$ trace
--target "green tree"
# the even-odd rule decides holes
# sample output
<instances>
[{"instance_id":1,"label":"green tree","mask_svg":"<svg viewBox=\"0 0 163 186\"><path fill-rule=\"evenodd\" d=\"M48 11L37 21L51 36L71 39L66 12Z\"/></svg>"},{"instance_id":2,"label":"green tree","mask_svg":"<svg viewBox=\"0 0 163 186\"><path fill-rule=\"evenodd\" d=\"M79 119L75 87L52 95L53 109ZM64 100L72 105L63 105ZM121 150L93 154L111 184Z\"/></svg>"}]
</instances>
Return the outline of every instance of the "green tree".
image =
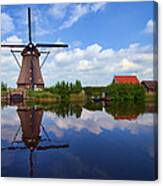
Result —
<instances>
[{"instance_id":1,"label":"green tree","mask_svg":"<svg viewBox=\"0 0 163 186\"><path fill-rule=\"evenodd\" d=\"M74 87L74 92L77 93L81 92L82 88L81 82L78 80L76 80Z\"/></svg>"},{"instance_id":2,"label":"green tree","mask_svg":"<svg viewBox=\"0 0 163 186\"><path fill-rule=\"evenodd\" d=\"M144 100L145 98L145 91L143 87L144 86L139 85L129 84L113 84L109 85L106 89L106 92L109 98L113 99L111 100L120 101L130 100L135 101Z\"/></svg>"},{"instance_id":3,"label":"green tree","mask_svg":"<svg viewBox=\"0 0 163 186\"><path fill-rule=\"evenodd\" d=\"M4 83L2 80L1 85L1 91L7 91L7 83Z\"/></svg>"}]
</instances>

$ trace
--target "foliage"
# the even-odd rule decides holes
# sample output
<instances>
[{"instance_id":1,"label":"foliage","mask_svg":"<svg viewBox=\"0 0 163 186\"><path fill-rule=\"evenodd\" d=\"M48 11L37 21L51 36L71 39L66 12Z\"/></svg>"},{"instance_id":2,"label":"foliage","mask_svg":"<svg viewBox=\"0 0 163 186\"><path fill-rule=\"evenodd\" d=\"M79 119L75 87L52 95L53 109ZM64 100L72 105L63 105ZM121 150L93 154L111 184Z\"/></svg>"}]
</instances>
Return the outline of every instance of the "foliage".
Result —
<instances>
[{"instance_id":1,"label":"foliage","mask_svg":"<svg viewBox=\"0 0 163 186\"><path fill-rule=\"evenodd\" d=\"M97 97L97 96L101 97L103 92L107 91L106 90L106 87L84 87L85 93L86 93L88 97L93 97L91 96Z\"/></svg>"},{"instance_id":2,"label":"foliage","mask_svg":"<svg viewBox=\"0 0 163 186\"><path fill-rule=\"evenodd\" d=\"M51 93L52 92L44 91L45 90L38 91L28 90L28 92L27 93L29 97L38 98L56 98L56 95Z\"/></svg>"},{"instance_id":3,"label":"foliage","mask_svg":"<svg viewBox=\"0 0 163 186\"><path fill-rule=\"evenodd\" d=\"M130 101L127 101L123 102L111 102L111 104L106 108L106 112L107 112L114 116L115 117L120 117L118 116L126 117L130 118L138 116L140 114L144 113L146 109L146 107L145 102L136 102Z\"/></svg>"},{"instance_id":4,"label":"foliage","mask_svg":"<svg viewBox=\"0 0 163 186\"><path fill-rule=\"evenodd\" d=\"M75 115L77 118L81 116L82 108L84 106L78 103L65 102L59 103L59 102L54 104L48 103L32 102L30 101L26 104L31 107L36 106L40 107L41 108L45 111L48 111L53 112L58 116L64 118L66 117Z\"/></svg>"},{"instance_id":5,"label":"foliage","mask_svg":"<svg viewBox=\"0 0 163 186\"><path fill-rule=\"evenodd\" d=\"M64 81L60 82L57 82L56 85L52 86L48 88L43 89L46 90L52 93L57 94L60 98L60 99L65 101L70 99L70 94L76 93L80 93L82 90L82 86L80 81L79 80L75 80L77 81L73 84L74 83L69 83Z\"/></svg>"},{"instance_id":6,"label":"foliage","mask_svg":"<svg viewBox=\"0 0 163 186\"><path fill-rule=\"evenodd\" d=\"M1 84L1 91L7 91L7 84L2 81Z\"/></svg>"},{"instance_id":7,"label":"foliage","mask_svg":"<svg viewBox=\"0 0 163 186\"><path fill-rule=\"evenodd\" d=\"M87 108L85 109L93 111L102 110L103 107L102 102L100 102L96 103L92 101L88 101L84 106L84 108Z\"/></svg>"},{"instance_id":8,"label":"foliage","mask_svg":"<svg viewBox=\"0 0 163 186\"><path fill-rule=\"evenodd\" d=\"M83 100L84 96L82 93L82 86L80 81L79 80L75 80L77 81L73 84L74 83L69 83L64 81L60 82L58 82L53 86L44 88L44 89L38 91L28 90L28 96L31 97L40 99L42 98L46 98L55 99L55 98L59 101L68 101L72 99L73 100L78 100L78 98L82 100Z\"/></svg>"},{"instance_id":9,"label":"foliage","mask_svg":"<svg viewBox=\"0 0 163 186\"><path fill-rule=\"evenodd\" d=\"M106 89L106 92L107 96L113 100L114 101L123 101L127 100L138 101L143 101L145 98L145 91L143 86L142 85L126 84L113 84L109 85Z\"/></svg>"}]
</instances>

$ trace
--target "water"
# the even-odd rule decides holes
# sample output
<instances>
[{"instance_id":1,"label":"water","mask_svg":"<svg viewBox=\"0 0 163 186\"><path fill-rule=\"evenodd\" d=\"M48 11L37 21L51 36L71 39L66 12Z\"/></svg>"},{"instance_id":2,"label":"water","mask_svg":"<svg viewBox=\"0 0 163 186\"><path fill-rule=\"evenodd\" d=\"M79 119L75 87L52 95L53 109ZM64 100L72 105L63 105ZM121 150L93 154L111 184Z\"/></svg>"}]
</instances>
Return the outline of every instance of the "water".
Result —
<instances>
[{"instance_id":1,"label":"water","mask_svg":"<svg viewBox=\"0 0 163 186\"><path fill-rule=\"evenodd\" d=\"M92 103L84 104L58 104L30 105L22 104L4 106L2 109L2 135L1 139L2 145L2 169L1 174L5 177L36 177L59 178L103 179L153 180L156 178L157 158L157 120L156 122L157 114L153 105L131 104L117 104L107 105L103 103L96 104Z\"/></svg>"}]
</instances>

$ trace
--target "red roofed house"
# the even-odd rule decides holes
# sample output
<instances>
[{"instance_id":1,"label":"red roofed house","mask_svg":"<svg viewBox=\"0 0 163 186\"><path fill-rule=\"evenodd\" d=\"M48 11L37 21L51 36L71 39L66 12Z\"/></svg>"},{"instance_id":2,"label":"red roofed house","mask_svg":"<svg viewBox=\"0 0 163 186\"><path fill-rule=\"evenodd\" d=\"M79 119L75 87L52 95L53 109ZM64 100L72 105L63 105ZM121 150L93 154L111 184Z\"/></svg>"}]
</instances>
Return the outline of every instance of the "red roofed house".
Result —
<instances>
[{"instance_id":1,"label":"red roofed house","mask_svg":"<svg viewBox=\"0 0 163 186\"><path fill-rule=\"evenodd\" d=\"M141 83L144 87L147 92L151 93L155 93L157 90L157 81L151 80L145 80L147 81L142 81Z\"/></svg>"},{"instance_id":2,"label":"red roofed house","mask_svg":"<svg viewBox=\"0 0 163 186\"><path fill-rule=\"evenodd\" d=\"M139 81L137 77L135 76L114 76L113 81L112 83L119 84L139 84Z\"/></svg>"}]
</instances>

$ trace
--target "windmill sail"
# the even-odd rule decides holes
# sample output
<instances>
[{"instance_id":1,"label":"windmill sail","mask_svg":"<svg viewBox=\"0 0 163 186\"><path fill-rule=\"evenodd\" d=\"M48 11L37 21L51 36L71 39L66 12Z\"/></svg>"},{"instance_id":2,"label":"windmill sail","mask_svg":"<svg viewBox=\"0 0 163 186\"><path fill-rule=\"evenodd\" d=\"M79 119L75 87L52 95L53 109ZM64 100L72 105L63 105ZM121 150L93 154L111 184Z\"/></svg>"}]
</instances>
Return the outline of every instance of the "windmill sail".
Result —
<instances>
[{"instance_id":1,"label":"windmill sail","mask_svg":"<svg viewBox=\"0 0 163 186\"><path fill-rule=\"evenodd\" d=\"M32 39L31 30L31 10L32 9L28 8L28 27L29 39L29 43L32 43Z\"/></svg>"},{"instance_id":2,"label":"windmill sail","mask_svg":"<svg viewBox=\"0 0 163 186\"><path fill-rule=\"evenodd\" d=\"M27 46L24 44L1 44L1 47L14 48L25 48Z\"/></svg>"},{"instance_id":3,"label":"windmill sail","mask_svg":"<svg viewBox=\"0 0 163 186\"><path fill-rule=\"evenodd\" d=\"M22 52L21 50L22 60L22 64L20 67L20 71L17 83L18 88L25 89L33 88L31 89L40 88L44 88L44 83L43 78L41 73L41 69L42 65L40 66L39 58L41 53L38 51L37 47L51 47L64 48L69 46L66 44L54 44L42 43L38 43L34 45L32 39L32 31L31 10L32 9L28 8L28 38L29 40L27 45L25 44L4 44L0 45L3 47L16 48L24 48ZM44 59L43 63L43 65L45 61Z\"/></svg>"},{"instance_id":4,"label":"windmill sail","mask_svg":"<svg viewBox=\"0 0 163 186\"><path fill-rule=\"evenodd\" d=\"M43 44L39 43L35 45L37 46L35 47L68 47L68 45L66 44Z\"/></svg>"}]
</instances>

